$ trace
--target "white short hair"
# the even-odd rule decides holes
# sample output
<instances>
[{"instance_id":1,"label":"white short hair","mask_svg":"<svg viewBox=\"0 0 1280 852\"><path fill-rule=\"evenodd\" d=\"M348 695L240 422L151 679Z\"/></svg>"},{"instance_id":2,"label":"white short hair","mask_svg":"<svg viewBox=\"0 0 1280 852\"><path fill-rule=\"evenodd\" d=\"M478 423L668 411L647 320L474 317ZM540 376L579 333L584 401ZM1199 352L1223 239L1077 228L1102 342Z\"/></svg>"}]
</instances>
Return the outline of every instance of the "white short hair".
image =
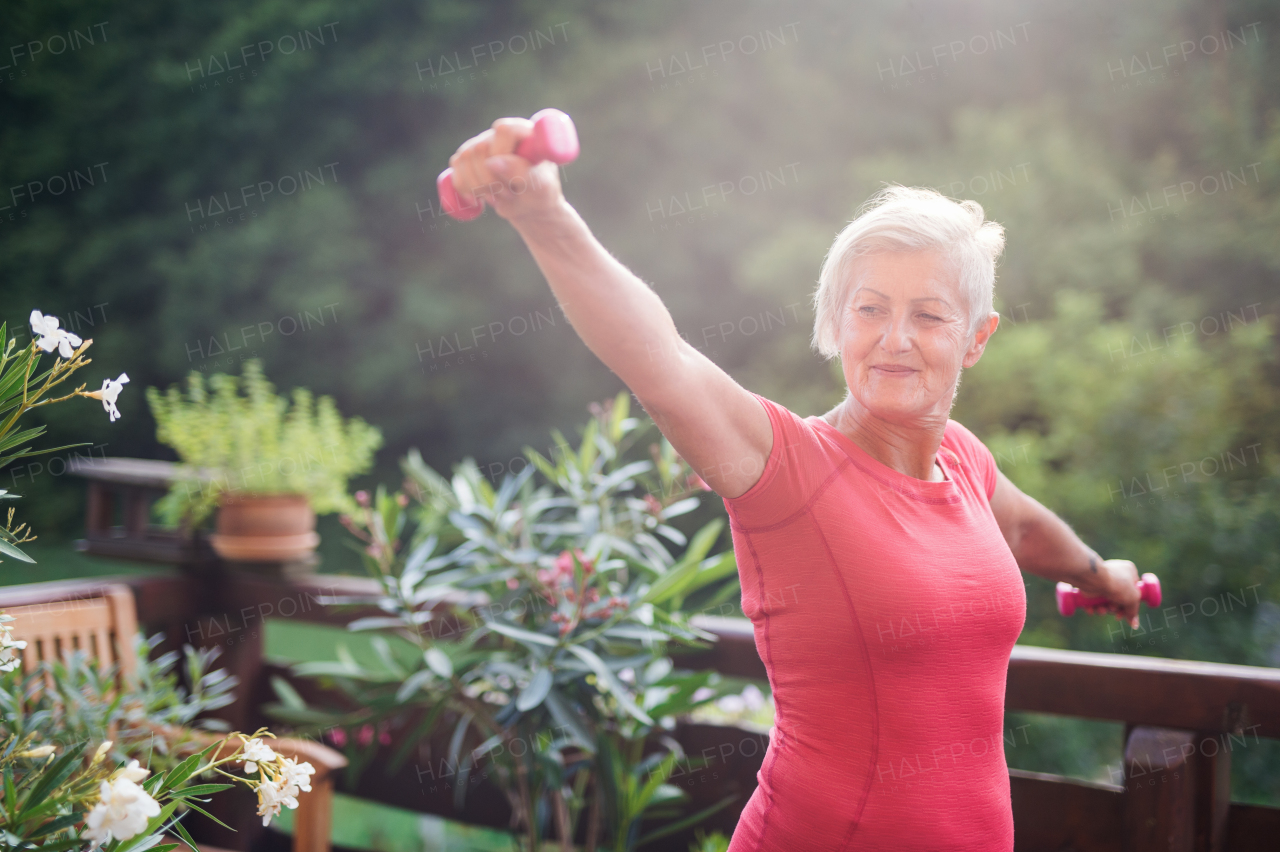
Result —
<instances>
[{"instance_id":1,"label":"white short hair","mask_svg":"<svg viewBox=\"0 0 1280 852\"><path fill-rule=\"evenodd\" d=\"M1004 249L1004 228L998 223L985 220L982 206L974 200L956 201L928 188L887 185L861 206L856 217L837 235L823 263L813 301L815 317L812 345L827 361L840 355L841 315L851 294L852 264L857 257L877 250L908 251L939 249L949 258L955 268L969 321L968 335L973 336L992 311L996 261Z\"/></svg>"}]
</instances>

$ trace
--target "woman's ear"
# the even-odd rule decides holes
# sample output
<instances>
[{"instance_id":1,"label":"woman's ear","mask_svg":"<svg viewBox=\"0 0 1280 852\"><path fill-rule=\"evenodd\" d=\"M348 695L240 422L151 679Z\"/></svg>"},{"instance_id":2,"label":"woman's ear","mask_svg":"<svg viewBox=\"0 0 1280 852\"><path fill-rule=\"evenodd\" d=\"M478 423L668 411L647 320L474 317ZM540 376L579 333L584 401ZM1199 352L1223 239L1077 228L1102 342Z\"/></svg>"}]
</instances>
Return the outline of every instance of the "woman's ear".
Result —
<instances>
[{"instance_id":1,"label":"woman's ear","mask_svg":"<svg viewBox=\"0 0 1280 852\"><path fill-rule=\"evenodd\" d=\"M963 366L967 368L976 364L985 350L985 346L998 327L1000 315L994 311L989 314L985 323L977 330L964 357Z\"/></svg>"}]
</instances>

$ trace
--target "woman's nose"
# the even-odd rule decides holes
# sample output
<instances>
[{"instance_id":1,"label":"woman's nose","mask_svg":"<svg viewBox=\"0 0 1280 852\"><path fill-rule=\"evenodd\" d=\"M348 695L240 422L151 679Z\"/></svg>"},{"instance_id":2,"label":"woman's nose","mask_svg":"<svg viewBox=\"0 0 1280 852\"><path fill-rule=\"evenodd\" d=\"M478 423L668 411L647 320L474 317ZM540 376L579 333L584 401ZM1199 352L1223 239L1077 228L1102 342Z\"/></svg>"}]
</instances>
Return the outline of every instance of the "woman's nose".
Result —
<instances>
[{"instance_id":1,"label":"woman's nose","mask_svg":"<svg viewBox=\"0 0 1280 852\"><path fill-rule=\"evenodd\" d=\"M907 350L911 348L911 330L905 317L890 317L883 330L881 341L882 347L889 351L898 352Z\"/></svg>"}]
</instances>

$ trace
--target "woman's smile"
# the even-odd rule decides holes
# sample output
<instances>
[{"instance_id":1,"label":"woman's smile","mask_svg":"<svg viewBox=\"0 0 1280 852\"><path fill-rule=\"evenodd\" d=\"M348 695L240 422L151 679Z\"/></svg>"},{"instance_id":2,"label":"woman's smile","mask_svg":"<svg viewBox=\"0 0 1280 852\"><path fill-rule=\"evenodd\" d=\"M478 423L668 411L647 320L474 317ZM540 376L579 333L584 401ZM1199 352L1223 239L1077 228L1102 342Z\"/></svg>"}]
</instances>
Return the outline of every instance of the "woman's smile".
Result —
<instances>
[{"instance_id":1,"label":"woman's smile","mask_svg":"<svg viewBox=\"0 0 1280 852\"><path fill-rule=\"evenodd\" d=\"M913 375L919 371L906 365L883 364L878 365L872 365L870 369L877 375L890 378L905 378Z\"/></svg>"}]
</instances>

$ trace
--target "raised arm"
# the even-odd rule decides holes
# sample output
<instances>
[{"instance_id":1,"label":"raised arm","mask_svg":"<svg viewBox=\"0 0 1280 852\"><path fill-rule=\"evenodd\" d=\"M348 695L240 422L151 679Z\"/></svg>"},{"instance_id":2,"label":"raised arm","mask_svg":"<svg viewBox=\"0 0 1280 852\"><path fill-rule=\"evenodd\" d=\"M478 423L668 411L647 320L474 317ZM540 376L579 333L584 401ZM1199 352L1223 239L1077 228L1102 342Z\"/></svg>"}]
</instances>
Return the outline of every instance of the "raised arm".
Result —
<instances>
[{"instance_id":1,"label":"raised arm","mask_svg":"<svg viewBox=\"0 0 1280 852\"><path fill-rule=\"evenodd\" d=\"M772 447L772 426L761 404L724 371L681 338L667 309L653 290L618 261L600 244L575 209L563 198L557 165L547 162L532 166L513 153L519 141L531 132L532 124L528 119L506 118L497 120L491 129L465 142L450 159L455 189L465 197L482 197L517 229L544 275L570 323L589 349L624 381L674 447L717 494L730 499L746 492L759 478Z\"/></svg>"}]
</instances>

